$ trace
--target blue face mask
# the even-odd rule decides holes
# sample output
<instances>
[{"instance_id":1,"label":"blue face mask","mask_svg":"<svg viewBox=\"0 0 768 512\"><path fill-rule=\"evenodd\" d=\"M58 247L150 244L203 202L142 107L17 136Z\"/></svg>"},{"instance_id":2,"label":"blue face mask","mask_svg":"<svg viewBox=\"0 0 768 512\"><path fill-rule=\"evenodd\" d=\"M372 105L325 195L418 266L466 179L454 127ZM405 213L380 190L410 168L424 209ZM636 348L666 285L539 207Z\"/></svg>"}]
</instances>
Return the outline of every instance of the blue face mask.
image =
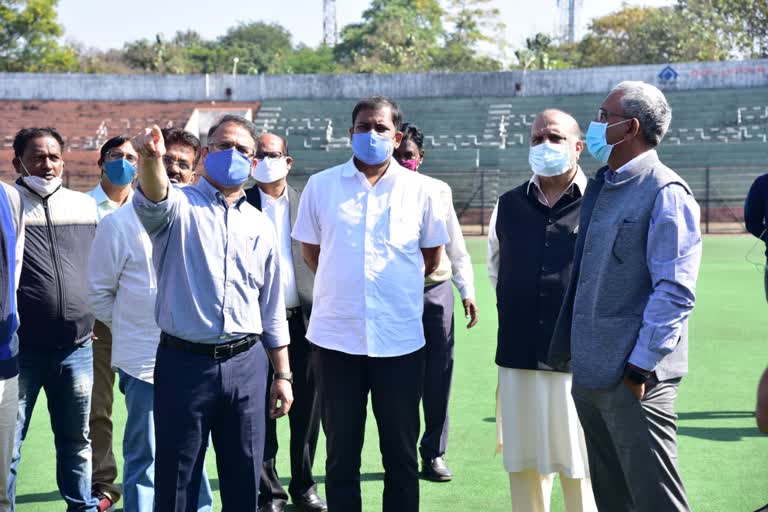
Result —
<instances>
[{"instance_id":1,"label":"blue face mask","mask_svg":"<svg viewBox=\"0 0 768 512\"><path fill-rule=\"evenodd\" d=\"M137 174L137 169L125 159L119 159L104 163L103 169L109 180L114 186L124 186L130 184Z\"/></svg>"},{"instance_id":2,"label":"blue face mask","mask_svg":"<svg viewBox=\"0 0 768 512\"><path fill-rule=\"evenodd\" d=\"M612 145L607 143L606 132L608 128L614 126L630 121L632 119L627 119L618 123L611 125L604 123L594 121L590 123L586 136L586 145L591 155L597 160L604 163L608 161L613 147L625 141L622 140Z\"/></svg>"},{"instance_id":3,"label":"blue face mask","mask_svg":"<svg viewBox=\"0 0 768 512\"><path fill-rule=\"evenodd\" d=\"M251 161L234 148L222 151L212 152L207 155L204 164L208 176L221 185L228 187L238 186L245 182L251 173L252 165Z\"/></svg>"},{"instance_id":4,"label":"blue face mask","mask_svg":"<svg viewBox=\"0 0 768 512\"><path fill-rule=\"evenodd\" d=\"M364 133L352 133L352 149L355 157L364 163L370 165L377 165L383 163L392 155L394 148L393 139L379 135L373 131Z\"/></svg>"},{"instance_id":5,"label":"blue face mask","mask_svg":"<svg viewBox=\"0 0 768 512\"><path fill-rule=\"evenodd\" d=\"M531 147L529 151L529 163L533 172L540 176L549 177L559 176L565 173L572 167L569 153L568 146L561 144L554 144L546 142Z\"/></svg>"}]
</instances>

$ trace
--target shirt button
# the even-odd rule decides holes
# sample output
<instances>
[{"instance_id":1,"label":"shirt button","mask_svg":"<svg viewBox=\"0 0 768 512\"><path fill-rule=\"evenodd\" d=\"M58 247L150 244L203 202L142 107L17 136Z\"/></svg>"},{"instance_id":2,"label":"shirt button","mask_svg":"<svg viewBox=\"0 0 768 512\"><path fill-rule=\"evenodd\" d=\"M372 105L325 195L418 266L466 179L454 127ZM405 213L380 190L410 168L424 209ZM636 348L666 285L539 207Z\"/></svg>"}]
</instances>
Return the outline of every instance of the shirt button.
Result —
<instances>
[{"instance_id":1,"label":"shirt button","mask_svg":"<svg viewBox=\"0 0 768 512\"><path fill-rule=\"evenodd\" d=\"M548 218L547 220L547 224L553 224L554 220L552 218Z\"/></svg>"},{"instance_id":2,"label":"shirt button","mask_svg":"<svg viewBox=\"0 0 768 512\"><path fill-rule=\"evenodd\" d=\"M551 246L550 242L546 241L548 242L545 242L544 247L546 248L550 248Z\"/></svg>"},{"instance_id":3,"label":"shirt button","mask_svg":"<svg viewBox=\"0 0 768 512\"><path fill-rule=\"evenodd\" d=\"M538 323L540 326L543 326L545 322L543 321L545 320L539 320Z\"/></svg>"},{"instance_id":4,"label":"shirt button","mask_svg":"<svg viewBox=\"0 0 768 512\"><path fill-rule=\"evenodd\" d=\"M544 272L548 272L550 271L550 267L545 265L546 266L542 266L541 271Z\"/></svg>"}]
</instances>

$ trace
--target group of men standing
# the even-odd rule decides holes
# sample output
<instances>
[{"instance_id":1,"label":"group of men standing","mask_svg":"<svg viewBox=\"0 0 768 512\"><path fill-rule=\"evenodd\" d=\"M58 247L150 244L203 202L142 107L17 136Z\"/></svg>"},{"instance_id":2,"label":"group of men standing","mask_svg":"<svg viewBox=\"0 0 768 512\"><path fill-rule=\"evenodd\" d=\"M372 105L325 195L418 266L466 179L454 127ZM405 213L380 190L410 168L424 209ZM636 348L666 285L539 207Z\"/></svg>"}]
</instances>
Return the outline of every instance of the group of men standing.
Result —
<instances>
[{"instance_id":1,"label":"group of men standing","mask_svg":"<svg viewBox=\"0 0 768 512\"><path fill-rule=\"evenodd\" d=\"M64 139L52 128L20 130L14 143L14 166L22 176L15 186L0 189L3 255L0 285L7 294L0 329L0 510L12 510L21 449L38 393L46 390L56 443L57 483L70 511L106 511L121 498L112 446L112 391L116 372L129 414L123 437L124 511L211 511L212 495L203 467L209 439L214 443L223 510L281 511L290 499L303 511L362 512L360 468L369 395L377 424L384 475L383 509L388 512L419 510L419 477L446 482L453 476L446 463L449 394L453 361L453 276L472 328L478 321L471 266L447 185L416 173L424 157L421 131L404 123L397 103L383 97L370 97L354 106L350 131L352 159L311 177L301 195L285 181L293 162L282 137L259 133L247 119L226 115L211 127L205 144L183 130L150 128L135 138L115 137L100 149L101 184L87 196L62 187ZM587 133L587 150L606 165L590 180L577 164L584 145L578 123L564 111L544 110L533 123L529 161L534 178L501 196L490 221L488 272L497 295L498 436L515 511L548 511L553 475L559 472L567 510L689 510L677 465L674 403L680 379L686 372L687 332L701 252L697 206L686 183L658 160L655 150L669 126L671 112L661 91L647 84L625 81L607 95ZM276 473L276 418L289 415L291 481L286 493ZM312 470L321 421L326 438L326 502L319 496ZM418 449L422 396L426 426Z\"/></svg>"}]
</instances>

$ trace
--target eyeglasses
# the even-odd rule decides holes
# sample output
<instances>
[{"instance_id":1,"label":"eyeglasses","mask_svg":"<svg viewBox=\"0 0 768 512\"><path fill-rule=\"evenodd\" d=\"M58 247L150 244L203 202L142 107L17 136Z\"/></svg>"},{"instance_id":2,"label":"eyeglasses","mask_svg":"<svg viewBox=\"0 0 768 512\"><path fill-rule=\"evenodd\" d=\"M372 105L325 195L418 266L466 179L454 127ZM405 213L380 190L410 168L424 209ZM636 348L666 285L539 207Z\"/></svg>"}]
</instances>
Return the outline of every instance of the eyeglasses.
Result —
<instances>
[{"instance_id":1,"label":"eyeglasses","mask_svg":"<svg viewBox=\"0 0 768 512\"><path fill-rule=\"evenodd\" d=\"M179 170L184 171L188 171L192 169L192 164L186 160L178 159L174 159L169 156L163 156L162 160L164 165L167 169L173 167L174 165L177 166Z\"/></svg>"},{"instance_id":2,"label":"eyeglasses","mask_svg":"<svg viewBox=\"0 0 768 512\"><path fill-rule=\"evenodd\" d=\"M600 122L606 122L611 117L617 117L625 119L631 119L633 116L627 116L609 111L603 108L599 108L596 116L596 120Z\"/></svg>"},{"instance_id":3,"label":"eyeglasses","mask_svg":"<svg viewBox=\"0 0 768 512\"><path fill-rule=\"evenodd\" d=\"M117 160L124 159L133 165L134 165L138 162L138 158L136 155L122 152L123 151L108 151L105 160L108 161L113 161Z\"/></svg>"},{"instance_id":4,"label":"eyeglasses","mask_svg":"<svg viewBox=\"0 0 768 512\"><path fill-rule=\"evenodd\" d=\"M229 150L233 148L247 158L250 159L254 158L254 154L255 150L247 146L240 145L232 142L219 142L215 143L208 143L209 148L213 148L218 151L225 151Z\"/></svg>"},{"instance_id":5,"label":"eyeglasses","mask_svg":"<svg viewBox=\"0 0 768 512\"><path fill-rule=\"evenodd\" d=\"M255 159L260 160L267 158L274 159L278 159L284 157L283 153L279 151L267 152L263 151L259 151L255 153Z\"/></svg>"}]
</instances>

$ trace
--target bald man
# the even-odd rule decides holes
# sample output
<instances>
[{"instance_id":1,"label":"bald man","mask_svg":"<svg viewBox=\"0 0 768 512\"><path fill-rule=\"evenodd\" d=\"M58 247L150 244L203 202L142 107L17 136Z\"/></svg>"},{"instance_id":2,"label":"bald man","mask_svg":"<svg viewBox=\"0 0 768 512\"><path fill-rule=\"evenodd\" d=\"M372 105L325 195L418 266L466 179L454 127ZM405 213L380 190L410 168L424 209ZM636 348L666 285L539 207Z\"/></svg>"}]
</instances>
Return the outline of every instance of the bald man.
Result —
<instances>
[{"instance_id":1,"label":"bald man","mask_svg":"<svg viewBox=\"0 0 768 512\"><path fill-rule=\"evenodd\" d=\"M511 496L514 512L541 512L549 510L551 493L555 473L559 473L567 512L596 511L588 474L588 464L584 437L571 396L571 373L554 371L543 363L570 276L582 196L588 181L577 162L584 146L578 124L570 115L558 110L546 110L537 116L531 130L529 162L533 175L531 179L499 197L490 221L488 245L488 273L497 295L499 325L496 358L498 368L497 429L499 450L503 451L505 468L509 475Z\"/></svg>"},{"instance_id":2,"label":"bald man","mask_svg":"<svg viewBox=\"0 0 768 512\"><path fill-rule=\"evenodd\" d=\"M271 134L263 134L257 139L256 159L258 163L253 174L257 185L245 191L248 202L267 215L275 227L280 247L280 268L290 333L289 357L294 378L294 402L289 414L290 434L290 459L291 477L288 494L281 485L276 468L277 443L276 422L267 415L264 458L260 485L259 512L279 512L285 509L289 496L300 511L327 511L327 504L317 495L317 486L312 473L312 468L318 439L320 422L314 373L310 359L311 346L305 337L312 305L314 275L303 259L299 243L292 240L291 233L296 217L300 194L287 183L287 176L294 160L288 155L287 144L281 137Z\"/></svg>"}]
</instances>

